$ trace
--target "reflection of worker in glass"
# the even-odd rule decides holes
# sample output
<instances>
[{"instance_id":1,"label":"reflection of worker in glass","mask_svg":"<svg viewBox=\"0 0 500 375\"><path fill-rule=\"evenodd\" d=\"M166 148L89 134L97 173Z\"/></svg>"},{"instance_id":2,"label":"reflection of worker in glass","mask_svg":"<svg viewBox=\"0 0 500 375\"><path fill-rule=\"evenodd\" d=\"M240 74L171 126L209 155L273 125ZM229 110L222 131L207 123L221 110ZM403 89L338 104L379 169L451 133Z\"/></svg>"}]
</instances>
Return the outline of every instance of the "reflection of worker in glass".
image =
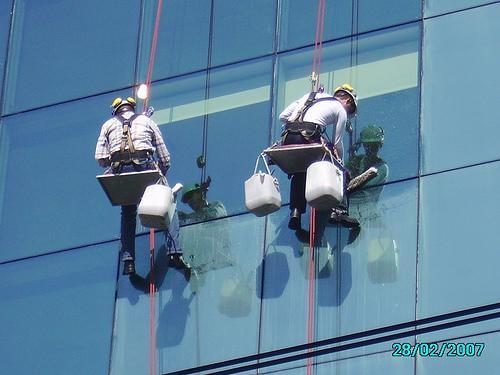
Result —
<instances>
[{"instance_id":1,"label":"reflection of worker in glass","mask_svg":"<svg viewBox=\"0 0 500 375\"><path fill-rule=\"evenodd\" d=\"M368 181L364 186L370 186L382 184L387 181L389 170L387 165L383 159L378 156L378 154L384 142L384 132L381 127L374 125L369 125L360 132L360 141L363 146L365 153L364 155L358 155L354 154L347 162L347 167L351 174L352 179L360 175L371 167L377 168L378 172L376 177Z\"/></svg>"},{"instance_id":2,"label":"reflection of worker in glass","mask_svg":"<svg viewBox=\"0 0 500 375\"><path fill-rule=\"evenodd\" d=\"M111 105L111 110L113 117L103 124L96 146L95 157L101 167L111 167L111 173L137 172L147 170L153 170L157 168L152 155L157 154L160 169L165 176L170 166L170 155L166 147L157 124L146 115L135 113L136 101L130 97L126 99L116 98ZM123 274L130 275L135 273L135 237L137 205L122 206L121 227L121 253L124 264ZM179 239L179 228L177 215L175 214L169 229L165 231L167 246L167 254L169 261L169 265L175 268L184 269L186 278L190 278L190 266L182 259L182 251Z\"/></svg>"},{"instance_id":3,"label":"reflection of worker in glass","mask_svg":"<svg viewBox=\"0 0 500 375\"><path fill-rule=\"evenodd\" d=\"M181 234L182 242L188 250L185 255L192 265L198 276L202 276L206 272L211 269L215 269L228 266L233 263L230 253L230 240L227 220L214 220L210 224L189 226L184 227ZM211 220L227 216L226 210L222 202L218 201L208 202L207 193L211 183L211 179L209 175L201 184L196 183L183 187L181 200L191 208L193 212L179 212L179 219L184 225ZM202 154L195 160L198 168L203 170L206 165L206 160Z\"/></svg>"},{"instance_id":4,"label":"reflection of worker in glass","mask_svg":"<svg viewBox=\"0 0 500 375\"><path fill-rule=\"evenodd\" d=\"M327 125L335 125L335 134L333 142L333 151L338 160L343 160L343 136L348 116L353 116L357 111L357 96L353 88L348 83L336 88L333 95L328 94L321 91L304 95L303 97L289 105L280 115L280 121L284 122L282 140L282 145L319 143L325 133ZM295 230L301 230L301 215L305 212L306 204L305 196L306 172L292 174L291 179L290 204L290 212L289 228ZM332 212L331 220L345 226L350 227L359 225L358 221L349 217L346 204Z\"/></svg>"},{"instance_id":5,"label":"reflection of worker in glass","mask_svg":"<svg viewBox=\"0 0 500 375\"><path fill-rule=\"evenodd\" d=\"M201 184L195 184L184 187L182 191L182 202L188 204L193 211L192 213L179 212L179 218L182 224L188 224L217 218L227 216L226 209L221 201L208 202L206 196L207 191L211 182L210 175L206 181Z\"/></svg>"},{"instance_id":6,"label":"reflection of worker in glass","mask_svg":"<svg viewBox=\"0 0 500 375\"><path fill-rule=\"evenodd\" d=\"M384 132L381 127L371 124L364 128L360 134L360 141L357 145L362 144L365 154L356 155L356 146L347 165L353 177L360 175L371 167L375 167L378 171L377 176L363 185L364 189L356 190L350 197L352 208L362 224L364 233L358 240L366 242L368 275L372 282L382 284L396 281L399 266L397 245L390 230L383 221L378 203L379 197L384 188L383 184L388 181L389 169L387 164L378 154L384 142Z\"/></svg>"}]
</instances>

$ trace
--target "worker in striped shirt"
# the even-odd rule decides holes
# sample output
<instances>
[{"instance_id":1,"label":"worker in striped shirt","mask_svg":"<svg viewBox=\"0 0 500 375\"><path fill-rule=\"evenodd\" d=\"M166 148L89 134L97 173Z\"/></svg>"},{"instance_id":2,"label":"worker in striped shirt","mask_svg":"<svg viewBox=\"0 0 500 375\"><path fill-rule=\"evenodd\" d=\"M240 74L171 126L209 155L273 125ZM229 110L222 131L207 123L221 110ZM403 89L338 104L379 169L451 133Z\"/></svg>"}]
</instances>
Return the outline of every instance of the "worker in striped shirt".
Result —
<instances>
[{"instance_id":1,"label":"worker in striped shirt","mask_svg":"<svg viewBox=\"0 0 500 375\"><path fill-rule=\"evenodd\" d=\"M153 170L157 168L153 155L158 158L158 165L164 177L170 167L170 155L164 142L160 131L156 123L146 115L135 113L136 101L130 97L125 99L117 98L112 102L111 109L113 117L103 124L96 146L95 157L101 167L108 168L107 173L114 173L137 172L147 170ZM135 274L135 234L137 210L137 205L122 206L121 217L121 256L124 263L123 275L129 275ZM191 274L191 269L188 263L182 258L182 250L179 239L179 223L176 211L169 228L165 232L168 261L170 267L182 269L188 281Z\"/></svg>"}]
</instances>

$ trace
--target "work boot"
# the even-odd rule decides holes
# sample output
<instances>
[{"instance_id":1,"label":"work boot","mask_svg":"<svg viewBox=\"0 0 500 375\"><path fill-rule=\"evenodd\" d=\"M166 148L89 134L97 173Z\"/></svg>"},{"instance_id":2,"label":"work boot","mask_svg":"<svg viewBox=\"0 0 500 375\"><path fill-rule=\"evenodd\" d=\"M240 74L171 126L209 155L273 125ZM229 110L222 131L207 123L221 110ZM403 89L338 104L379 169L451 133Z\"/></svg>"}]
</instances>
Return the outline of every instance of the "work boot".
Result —
<instances>
[{"instance_id":1,"label":"work boot","mask_svg":"<svg viewBox=\"0 0 500 375\"><path fill-rule=\"evenodd\" d=\"M297 238L301 243L308 244L310 241L310 232L307 230L303 229L300 229L295 232L296 239Z\"/></svg>"},{"instance_id":2,"label":"work boot","mask_svg":"<svg viewBox=\"0 0 500 375\"><path fill-rule=\"evenodd\" d=\"M135 274L135 267L134 260L124 260L123 272L121 273L124 275L131 275Z\"/></svg>"},{"instance_id":3,"label":"work boot","mask_svg":"<svg viewBox=\"0 0 500 375\"><path fill-rule=\"evenodd\" d=\"M189 280L191 276L191 266L183 259L182 254L176 253L174 253L172 254L167 255L167 263L168 267L171 267L179 270L183 270L184 276L187 282Z\"/></svg>"},{"instance_id":4,"label":"work boot","mask_svg":"<svg viewBox=\"0 0 500 375\"><path fill-rule=\"evenodd\" d=\"M334 224L338 224L344 227L348 228L352 228L359 227L359 222L356 218L349 217L347 210L337 209L333 209L331 215L329 219L329 223Z\"/></svg>"},{"instance_id":5,"label":"work boot","mask_svg":"<svg viewBox=\"0 0 500 375\"><path fill-rule=\"evenodd\" d=\"M350 244L352 244L357 238L361 230L361 227L359 226L352 228L349 229L349 234L347 243Z\"/></svg>"},{"instance_id":6,"label":"work boot","mask_svg":"<svg viewBox=\"0 0 500 375\"><path fill-rule=\"evenodd\" d=\"M292 210L290 214L290 219L288 224L288 228L296 231L301 229L301 214L297 208L296 208Z\"/></svg>"},{"instance_id":7,"label":"work boot","mask_svg":"<svg viewBox=\"0 0 500 375\"><path fill-rule=\"evenodd\" d=\"M184 268L183 272L186 282L189 282L191 277L192 271L191 267L190 265L186 265L186 268Z\"/></svg>"}]
</instances>

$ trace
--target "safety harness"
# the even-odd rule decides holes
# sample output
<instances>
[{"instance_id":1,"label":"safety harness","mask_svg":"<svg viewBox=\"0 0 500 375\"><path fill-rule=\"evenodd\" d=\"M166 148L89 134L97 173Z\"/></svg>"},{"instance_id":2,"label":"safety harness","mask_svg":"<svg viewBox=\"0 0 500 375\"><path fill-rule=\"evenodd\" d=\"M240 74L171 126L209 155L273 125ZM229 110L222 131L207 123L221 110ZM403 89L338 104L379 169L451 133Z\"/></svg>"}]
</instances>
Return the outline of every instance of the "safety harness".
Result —
<instances>
[{"instance_id":1,"label":"safety harness","mask_svg":"<svg viewBox=\"0 0 500 375\"><path fill-rule=\"evenodd\" d=\"M132 140L130 132L131 123L139 116L135 114L128 119L120 115L115 115L115 117L122 125L122 138L120 147L120 151L116 152L111 155L112 168L117 169L123 165L129 165L131 164L140 165L151 159L152 153L148 150L135 150Z\"/></svg>"},{"instance_id":2,"label":"safety harness","mask_svg":"<svg viewBox=\"0 0 500 375\"><path fill-rule=\"evenodd\" d=\"M306 113L314 104L318 102L323 101L338 100L333 97L316 98L317 91L312 91L309 95L307 99L302 106L296 113L293 117L289 118L286 124L284 125L283 130L281 135L284 140L289 133L300 133L304 138L308 139L317 137L325 132L325 128L316 123L308 122L304 122L304 117Z\"/></svg>"}]
</instances>

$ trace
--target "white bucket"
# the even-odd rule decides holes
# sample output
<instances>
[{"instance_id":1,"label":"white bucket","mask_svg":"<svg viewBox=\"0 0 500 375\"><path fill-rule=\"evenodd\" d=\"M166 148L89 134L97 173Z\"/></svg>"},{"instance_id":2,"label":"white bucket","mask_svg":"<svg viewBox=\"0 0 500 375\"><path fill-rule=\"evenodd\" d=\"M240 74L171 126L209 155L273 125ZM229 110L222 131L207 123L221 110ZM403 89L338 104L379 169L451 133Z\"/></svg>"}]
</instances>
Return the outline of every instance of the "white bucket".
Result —
<instances>
[{"instance_id":1,"label":"white bucket","mask_svg":"<svg viewBox=\"0 0 500 375\"><path fill-rule=\"evenodd\" d=\"M174 202L174 195L171 188L163 185L155 184L147 187L144 193L138 208L138 213L141 223L144 227L160 229L166 229L170 226L175 210L176 206Z\"/></svg>"},{"instance_id":2,"label":"white bucket","mask_svg":"<svg viewBox=\"0 0 500 375\"><path fill-rule=\"evenodd\" d=\"M267 215L280 209L281 205L281 196L277 179L270 174L269 168L263 155L260 155L257 160L254 173L249 179L245 181L245 204L248 210L259 217ZM258 172L257 171L258 162L261 157L264 161L268 173Z\"/></svg>"},{"instance_id":3,"label":"white bucket","mask_svg":"<svg viewBox=\"0 0 500 375\"><path fill-rule=\"evenodd\" d=\"M327 210L336 207L342 202L344 194L344 179L343 172L337 165L330 161L318 161L310 165L307 170L305 196L306 199L311 206L319 210Z\"/></svg>"}]
</instances>

